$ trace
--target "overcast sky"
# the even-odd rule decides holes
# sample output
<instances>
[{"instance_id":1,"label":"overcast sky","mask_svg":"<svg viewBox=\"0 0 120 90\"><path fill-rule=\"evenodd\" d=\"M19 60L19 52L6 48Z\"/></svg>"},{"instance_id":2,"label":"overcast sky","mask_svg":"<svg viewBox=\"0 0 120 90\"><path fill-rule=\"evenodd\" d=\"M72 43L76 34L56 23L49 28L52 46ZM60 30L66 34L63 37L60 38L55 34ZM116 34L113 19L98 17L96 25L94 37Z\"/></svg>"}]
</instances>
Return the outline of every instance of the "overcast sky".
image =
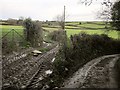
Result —
<instances>
[{"instance_id":1,"label":"overcast sky","mask_svg":"<svg viewBox=\"0 0 120 90\"><path fill-rule=\"evenodd\" d=\"M80 4L80 0L2 0L0 3L1 8L0 9L0 10L2 14L2 16L0 16L0 19L4 19L13 18L17 19L21 16L25 17L29 17L35 20L39 20L43 21L48 20L55 20L55 18L56 16L61 14L63 13L64 5L66 6L66 21L83 21L98 20L96 15L99 10L101 10L101 1L103 0L100 0L96 1L89 6L87 6Z\"/></svg>"}]
</instances>

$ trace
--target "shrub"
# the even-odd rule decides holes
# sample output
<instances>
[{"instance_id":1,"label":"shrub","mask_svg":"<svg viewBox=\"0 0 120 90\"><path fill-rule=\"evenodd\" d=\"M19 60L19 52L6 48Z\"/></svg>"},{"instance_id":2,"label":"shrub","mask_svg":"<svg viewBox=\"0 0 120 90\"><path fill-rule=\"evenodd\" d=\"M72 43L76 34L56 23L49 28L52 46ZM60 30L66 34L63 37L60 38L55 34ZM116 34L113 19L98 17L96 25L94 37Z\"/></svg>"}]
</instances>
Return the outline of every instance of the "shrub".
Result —
<instances>
[{"instance_id":1,"label":"shrub","mask_svg":"<svg viewBox=\"0 0 120 90\"><path fill-rule=\"evenodd\" d=\"M56 31L51 32L48 36L53 40L56 41L61 42L65 40L66 40L67 35L66 37L66 31L60 30Z\"/></svg>"},{"instance_id":2,"label":"shrub","mask_svg":"<svg viewBox=\"0 0 120 90\"><path fill-rule=\"evenodd\" d=\"M13 51L17 51L18 47L16 43L17 42L11 42L7 39L9 38L2 38L2 54L4 55L9 54Z\"/></svg>"},{"instance_id":3,"label":"shrub","mask_svg":"<svg viewBox=\"0 0 120 90\"><path fill-rule=\"evenodd\" d=\"M80 25L83 23L79 22Z\"/></svg>"},{"instance_id":4,"label":"shrub","mask_svg":"<svg viewBox=\"0 0 120 90\"><path fill-rule=\"evenodd\" d=\"M41 46L43 41L42 34L42 30L41 23L38 21L33 21L29 18L28 18L24 20L23 25L25 27L24 32L24 36L25 34L26 41L30 42L30 44L34 47Z\"/></svg>"}]
</instances>

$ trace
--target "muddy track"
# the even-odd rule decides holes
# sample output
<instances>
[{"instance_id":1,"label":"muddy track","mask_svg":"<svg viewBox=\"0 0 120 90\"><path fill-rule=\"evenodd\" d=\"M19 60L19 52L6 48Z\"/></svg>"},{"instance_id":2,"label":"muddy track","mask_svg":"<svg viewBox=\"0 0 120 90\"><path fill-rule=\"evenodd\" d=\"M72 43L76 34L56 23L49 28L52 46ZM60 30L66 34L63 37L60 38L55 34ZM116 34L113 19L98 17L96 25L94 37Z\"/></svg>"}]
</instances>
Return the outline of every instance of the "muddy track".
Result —
<instances>
[{"instance_id":1,"label":"muddy track","mask_svg":"<svg viewBox=\"0 0 120 90\"><path fill-rule=\"evenodd\" d=\"M35 74L37 71L42 72L40 71L44 71L49 68L50 68L50 65L51 61L55 56L59 49L59 46L58 45L54 47L54 48L47 52L42 54L42 55L37 56L39 57L35 57L28 55L27 56L16 61L12 63L11 63L5 67L3 67L3 85L5 84L6 86L6 84L10 86L11 85L15 85L15 86L20 88L20 87L24 86L28 86L29 82L31 82L32 79L31 79ZM48 65L46 69L46 66L45 65L47 64ZM43 67L44 65L45 67Z\"/></svg>"},{"instance_id":2,"label":"muddy track","mask_svg":"<svg viewBox=\"0 0 120 90\"><path fill-rule=\"evenodd\" d=\"M115 88L119 87L117 85L117 81L115 80L116 78L116 73L113 71L115 71L114 68L115 63L120 57L120 55L106 55L108 56L104 56L93 60L89 62L80 69L70 78L63 83L63 87L61 88Z\"/></svg>"}]
</instances>

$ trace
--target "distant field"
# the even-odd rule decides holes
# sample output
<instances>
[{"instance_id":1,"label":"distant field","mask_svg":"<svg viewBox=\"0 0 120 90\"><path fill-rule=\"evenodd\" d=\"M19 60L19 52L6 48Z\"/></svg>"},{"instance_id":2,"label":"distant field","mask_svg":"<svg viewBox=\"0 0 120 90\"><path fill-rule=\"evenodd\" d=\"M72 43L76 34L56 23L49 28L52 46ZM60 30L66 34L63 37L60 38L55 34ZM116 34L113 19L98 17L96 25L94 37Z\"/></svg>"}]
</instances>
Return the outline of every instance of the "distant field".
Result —
<instances>
[{"instance_id":1,"label":"distant field","mask_svg":"<svg viewBox=\"0 0 120 90\"><path fill-rule=\"evenodd\" d=\"M65 29L67 33L67 36L70 37L70 35L79 34L80 32L84 32L88 34L104 34L106 33L105 24L104 22L80 22L82 23L78 22L66 22L65 25L66 25L65 28L67 29ZM23 35L23 29L25 29L21 26L4 25L0 25L0 29L2 29L2 36L4 35L11 30L14 29L18 32L19 32L20 35ZM51 25L47 25L45 24L43 28L44 29L50 32L57 30L61 29L57 26ZM110 25L106 26L108 27L108 29L106 29L111 31L107 32L108 35L113 38L118 38L118 32L114 30L111 30ZM47 34L49 33L45 33L43 34Z\"/></svg>"},{"instance_id":2,"label":"distant field","mask_svg":"<svg viewBox=\"0 0 120 90\"><path fill-rule=\"evenodd\" d=\"M6 25L0 25L0 29L2 29L2 35L4 35L13 29L17 31L18 32L20 32L18 33L22 35L23 33L23 27L22 26L18 26Z\"/></svg>"},{"instance_id":3,"label":"distant field","mask_svg":"<svg viewBox=\"0 0 120 90\"><path fill-rule=\"evenodd\" d=\"M67 30L67 36L70 37L70 35L79 34L80 32L84 32L88 34L108 34L108 36L114 38L118 38L118 31L112 30L112 29L109 24L107 25L108 29L105 28L105 23L103 22L80 22L82 23L78 22L69 22L67 23L66 24L66 28L67 26L66 32ZM110 30L109 31L109 32L106 31ZM76 28L78 29L75 29Z\"/></svg>"},{"instance_id":4,"label":"distant field","mask_svg":"<svg viewBox=\"0 0 120 90\"><path fill-rule=\"evenodd\" d=\"M0 35L2 35L2 38L3 36L5 40L6 37L10 42L13 38L13 34L14 34L14 40L19 41L17 40L21 41L24 37L23 36L23 27L22 26L18 26L6 25L0 25L0 30L2 30L2 34L1 33ZM12 28L13 29L15 30L14 33L13 32ZM15 31L16 31L16 32L15 33ZM22 36L22 37L21 38L21 36ZM0 36L0 37L1 37L1 36Z\"/></svg>"},{"instance_id":5,"label":"distant field","mask_svg":"<svg viewBox=\"0 0 120 90\"><path fill-rule=\"evenodd\" d=\"M81 32L85 32L85 33L93 35L91 34L105 34L105 31L101 30L69 30L71 29L65 31L67 31L67 36L70 37L71 35L78 34ZM118 32L116 31L109 31L108 34L108 36L114 38L118 38Z\"/></svg>"}]
</instances>

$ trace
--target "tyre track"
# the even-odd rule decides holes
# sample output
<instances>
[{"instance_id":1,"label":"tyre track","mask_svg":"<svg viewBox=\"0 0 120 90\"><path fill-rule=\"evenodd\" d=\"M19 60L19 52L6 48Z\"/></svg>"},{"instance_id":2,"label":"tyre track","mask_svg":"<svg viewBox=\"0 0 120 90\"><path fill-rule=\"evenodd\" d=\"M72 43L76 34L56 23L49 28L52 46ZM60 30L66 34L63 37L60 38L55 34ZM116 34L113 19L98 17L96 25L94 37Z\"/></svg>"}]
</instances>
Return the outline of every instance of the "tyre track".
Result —
<instances>
[{"instance_id":1,"label":"tyre track","mask_svg":"<svg viewBox=\"0 0 120 90\"><path fill-rule=\"evenodd\" d=\"M89 73L93 68L94 67L96 66L97 68L97 65L100 65L100 63L105 64L103 66L111 60L113 60L116 56L117 58L118 54L114 55L109 55L98 58L93 60L89 62L85 65L84 64L83 68L79 69L73 76L74 77L70 78L63 83L63 87L61 88L77 88L84 87L85 80L86 80Z\"/></svg>"}]
</instances>

